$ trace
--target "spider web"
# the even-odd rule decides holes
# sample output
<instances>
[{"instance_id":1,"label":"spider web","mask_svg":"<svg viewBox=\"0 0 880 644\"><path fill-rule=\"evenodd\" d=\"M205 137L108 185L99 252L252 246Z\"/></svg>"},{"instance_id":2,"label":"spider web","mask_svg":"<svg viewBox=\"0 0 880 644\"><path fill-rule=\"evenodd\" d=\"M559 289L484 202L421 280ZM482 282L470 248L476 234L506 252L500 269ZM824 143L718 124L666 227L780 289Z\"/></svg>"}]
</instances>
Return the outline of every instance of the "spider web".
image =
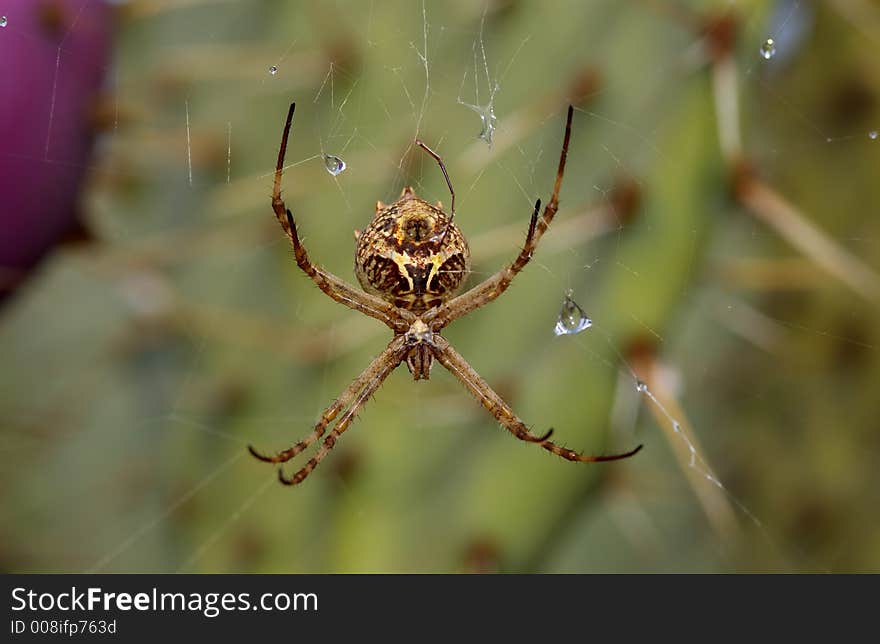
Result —
<instances>
[{"instance_id":1,"label":"spider web","mask_svg":"<svg viewBox=\"0 0 880 644\"><path fill-rule=\"evenodd\" d=\"M867 167L876 166L877 85L865 71L880 34L876 9L857 0L828 3L779 2L766 9L739 2L699 3L699 13L667 2L558 7L475 5L454 14L437 3L311 5L145 1L119 4L126 17L114 65L106 71L113 117L100 139L85 201L98 244L58 252L3 314L0 344L16 368L4 370L5 482L16 491L3 510L9 569L57 571L307 571L876 569L858 518L837 506L861 508L876 485L877 442L865 444L877 404L863 400L877 362L876 209L880 195ZM308 482L293 489L278 486L274 470L246 456L247 443L269 451L295 442L388 339L382 326L331 303L297 271L269 208L274 158L289 100L298 101L282 187L313 260L351 282L352 230L367 226L377 198L391 203L408 184L429 201L449 199L437 165L412 144L417 136L443 155L456 189L457 218L474 253L474 284L513 258L522 243L534 199L550 197L567 103L577 106L560 211L531 263L501 299L449 327L450 341L534 429L585 453L618 452L643 442L646 448L629 462L579 467L510 439L440 366L425 385L397 369ZM554 337L555 316L568 292L594 323L579 334ZM45 120L31 124L47 134L43 163L68 163L51 155L56 93L53 89ZM712 56L722 39L726 10L737 17L736 45L727 55ZM742 158L759 170L736 195L727 186ZM810 63L839 71L843 84L810 83ZM61 44L54 69L40 70L63 84L70 52ZM1 37L25 37L11 15ZM72 2L73 16L89 4Z\"/></svg>"}]
</instances>

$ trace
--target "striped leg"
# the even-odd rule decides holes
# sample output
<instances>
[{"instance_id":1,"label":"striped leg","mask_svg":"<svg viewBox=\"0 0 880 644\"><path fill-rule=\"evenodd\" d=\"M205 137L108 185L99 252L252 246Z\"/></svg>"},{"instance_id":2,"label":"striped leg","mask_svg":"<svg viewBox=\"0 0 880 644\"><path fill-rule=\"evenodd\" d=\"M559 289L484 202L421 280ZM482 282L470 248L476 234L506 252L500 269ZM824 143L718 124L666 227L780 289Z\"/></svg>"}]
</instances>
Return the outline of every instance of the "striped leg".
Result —
<instances>
[{"instance_id":1,"label":"striped leg","mask_svg":"<svg viewBox=\"0 0 880 644\"><path fill-rule=\"evenodd\" d=\"M513 262L465 293L448 301L427 314L423 318L433 331L438 331L453 321L499 297L509 286L517 274L524 268L531 258L542 236L548 228L558 209L558 200L565 168L571 131L573 108L569 105L562 148L553 193L540 218L538 216L541 204L540 199L536 202L524 246Z\"/></svg>"},{"instance_id":2,"label":"striped leg","mask_svg":"<svg viewBox=\"0 0 880 644\"><path fill-rule=\"evenodd\" d=\"M382 373L388 362L394 360L396 355L400 353L402 341L395 338L381 354L374 359L371 363L333 403L322 414L312 433L291 447L279 452L273 456L266 456L256 451L250 444L248 448L252 455L265 462L276 463L283 463L293 458L311 445L323 435L331 422L337 417L338 413L350 405L357 394L369 383ZM397 358L398 364L401 359Z\"/></svg>"},{"instance_id":3,"label":"striped leg","mask_svg":"<svg viewBox=\"0 0 880 644\"><path fill-rule=\"evenodd\" d=\"M552 429L543 436L533 435L503 400L451 346L447 341L440 336L435 335L433 339L434 345L434 354L438 361L463 383L470 393L509 431L520 440L539 444L543 448L567 460L581 462L598 462L619 460L633 456L641 449L641 445L626 453L600 456L584 455L549 441Z\"/></svg>"},{"instance_id":4,"label":"striped leg","mask_svg":"<svg viewBox=\"0 0 880 644\"><path fill-rule=\"evenodd\" d=\"M301 483L327 455L334 446L337 440L346 430L369 399L378 389L390 373L401 363L407 351L402 336L396 336L384 354L376 359L371 367L376 367L374 372L360 391L353 403L341 417L330 433L324 440L319 450L303 467L290 477L286 477L281 469L279 469L279 480L286 485L295 485ZM396 345L396 349L391 348ZM404 345L404 349L399 348Z\"/></svg>"},{"instance_id":5,"label":"striped leg","mask_svg":"<svg viewBox=\"0 0 880 644\"><path fill-rule=\"evenodd\" d=\"M343 280L315 265L311 262L304 246L299 239L297 228L292 213L286 207L281 195L281 183L283 166L289 134L295 109L295 103L291 103L283 133L274 179L272 202L273 211L280 224L291 241L298 266L308 275L323 292L334 300L351 308L381 321L395 331L404 331L416 316L404 312L378 297L369 294L348 284Z\"/></svg>"}]
</instances>

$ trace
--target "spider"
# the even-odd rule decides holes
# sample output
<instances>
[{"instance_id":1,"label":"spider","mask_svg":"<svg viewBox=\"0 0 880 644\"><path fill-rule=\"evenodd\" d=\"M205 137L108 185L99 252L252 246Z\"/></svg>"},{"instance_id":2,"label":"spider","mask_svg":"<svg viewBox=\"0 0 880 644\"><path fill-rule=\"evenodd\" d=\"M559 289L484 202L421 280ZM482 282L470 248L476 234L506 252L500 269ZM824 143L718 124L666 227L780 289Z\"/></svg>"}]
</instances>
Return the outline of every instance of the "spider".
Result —
<instances>
[{"instance_id":1,"label":"spider","mask_svg":"<svg viewBox=\"0 0 880 644\"><path fill-rule=\"evenodd\" d=\"M377 201L374 219L363 232L356 231L355 273L364 290L359 290L312 263L299 237L294 217L281 198L281 179L288 138L295 110L295 102L290 106L283 132L274 179L272 206L276 217L290 239L298 266L332 299L386 324L395 334L389 344L322 414L312 432L298 443L269 457L248 446L251 453L261 461L283 465L320 439L333 421L340 417L314 456L289 478L279 467L279 480L286 485L300 484L324 459L372 395L394 369L404 361L415 380L427 380L435 359L455 376L495 419L518 439L535 444L569 461L586 462L614 461L634 456L643 445L625 453L599 456L584 455L549 441L553 428L542 435L533 434L504 401L439 332L450 323L500 297L529 260L556 213L570 138L573 108L569 106L557 174L552 195L539 219L540 198L535 203L523 249L511 264L463 294L453 297L469 271L469 249L463 234L453 222L455 211L455 194L442 158L419 139L414 142L438 163L451 193L450 213L417 197L411 187L405 187L398 201L388 205Z\"/></svg>"}]
</instances>

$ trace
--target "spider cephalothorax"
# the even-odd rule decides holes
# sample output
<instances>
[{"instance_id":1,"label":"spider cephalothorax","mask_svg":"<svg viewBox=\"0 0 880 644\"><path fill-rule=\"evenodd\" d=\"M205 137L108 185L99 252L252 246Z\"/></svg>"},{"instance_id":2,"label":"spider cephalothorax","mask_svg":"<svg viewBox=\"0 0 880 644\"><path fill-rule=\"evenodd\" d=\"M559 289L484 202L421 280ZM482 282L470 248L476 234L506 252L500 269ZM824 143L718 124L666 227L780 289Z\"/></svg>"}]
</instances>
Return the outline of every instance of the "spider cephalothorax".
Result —
<instances>
[{"instance_id":1,"label":"spider cephalothorax","mask_svg":"<svg viewBox=\"0 0 880 644\"><path fill-rule=\"evenodd\" d=\"M355 264L356 275L363 288L399 307L419 314L446 301L456 292L463 282L469 268L469 250L465 238L439 203L435 206L417 197L411 187L406 187L399 200L389 205L377 202L375 215L371 223L358 237Z\"/></svg>"},{"instance_id":2,"label":"spider cephalothorax","mask_svg":"<svg viewBox=\"0 0 880 644\"><path fill-rule=\"evenodd\" d=\"M272 463L286 463L321 438L334 420L341 415L315 455L290 478L279 469L280 482L289 485L301 483L333 447L366 402L400 363L405 361L415 380L427 379L435 359L454 375L499 423L520 440L537 444L548 451L570 461L593 462L617 460L634 455L642 446L625 453L605 456L584 455L549 441L552 429L541 436L533 433L439 332L448 324L499 297L529 260L556 213L571 131L573 108L569 107L554 191L539 219L541 200L536 201L523 248L513 262L462 295L453 296L468 272L469 251L465 239L453 221L455 213L455 194L442 158L420 141L415 142L439 163L452 197L450 213L415 196L411 188L405 188L399 200L387 207L379 201L371 225L357 236L355 271L364 291L359 290L311 262L297 232L296 222L281 197L281 179L288 137L296 105L292 104L288 113L276 167L272 201L273 211L291 241L298 266L332 299L386 324L395 334L384 350L322 414L311 434L291 447L268 457L249 447L255 458Z\"/></svg>"}]
</instances>

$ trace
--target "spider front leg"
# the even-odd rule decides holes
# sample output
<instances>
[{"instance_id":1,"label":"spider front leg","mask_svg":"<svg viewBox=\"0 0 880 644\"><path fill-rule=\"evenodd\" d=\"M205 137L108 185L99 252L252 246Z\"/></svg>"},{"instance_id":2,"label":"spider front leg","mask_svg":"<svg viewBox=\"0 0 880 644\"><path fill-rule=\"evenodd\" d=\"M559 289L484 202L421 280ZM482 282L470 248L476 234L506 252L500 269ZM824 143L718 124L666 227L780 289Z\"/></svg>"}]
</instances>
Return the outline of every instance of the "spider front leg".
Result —
<instances>
[{"instance_id":1,"label":"spider front leg","mask_svg":"<svg viewBox=\"0 0 880 644\"><path fill-rule=\"evenodd\" d=\"M281 451L272 456L265 456L249 445L248 448L252 455L262 461L272 463L285 463L306 449L322 436L331 422L336 418L339 413L350 405L355 397L366 385L380 374L388 361L400 350L401 342L395 340L379 355L371 363L323 413L314 428L313 432L305 438L289 448Z\"/></svg>"},{"instance_id":2,"label":"spider front leg","mask_svg":"<svg viewBox=\"0 0 880 644\"><path fill-rule=\"evenodd\" d=\"M311 434L291 447L278 453L274 456L264 456L248 445L252 455L265 462L276 463L286 462L305 450L322 436L329 425L343 409L349 408L339 420L315 456L292 477L287 479L279 469L279 477L282 482L289 485L297 484L304 480L332 448L338 438L347 428L371 395L373 395L388 375L399 365L406 353L405 341L402 336L396 336L389 344L322 415Z\"/></svg>"},{"instance_id":3,"label":"spider front leg","mask_svg":"<svg viewBox=\"0 0 880 644\"><path fill-rule=\"evenodd\" d=\"M641 444L631 451L619 454L595 456L581 454L573 450L557 445L548 439L552 433L552 429L542 436L531 433L525 425L497 393L479 375L460 354L456 352L446 340L438 335L434 335L433 342L434 355L441 364L463 383L470 393L509 431L520 440L539 444L543 448L567 460L581 462L600 462L620 460L633 456L643 448Z\"/></svg>"},{"instance_id":4,"label":"spider front leg","mask_svg":"<svg viewBox=\"0 0 880 644\"><path fill-rule=\"evenodd\" d=\"M272 206L276 217L291 241L298 266L311 278L322 291L334 300L351 308L381 321L395 331L405 331L414 320L415 316L394 306L378 297L369 294L348 284L343 280L315 265L310 260L306 250L299 238L294 218L281 197L281 182L284 162L289 134L295 110L295 103L291 103L283 132L275 173L272 197Z\"/></svg>"},{"instance_id":5,"label":"spider front leg","mask_svg":"<svg viewBox=\"0 0 880 644\"><path fill-rule=\"evenodd\" d=\"M553 193L540 218L538 217L541 201L537 200L532 214L525 244L515 260L511 264L463 294L428 312L423 319L435 331L440 330L451 322L492 301L501 295L509 286L515 277L526 265L530 260L541 238L549 226L558 209L559 195L564 174L571 132L573 113L573 107L569 105L564 136Z\"/></svg>"},{"instance_id":6,"label":"spider front leg","mask_svg":"<svg viewBox=\"0 0 880 644\"><path fill-rule=\"evenodd\" d=\"M290 477L286 477L281 469L279 469L279 481L286 485L295 485L302 482L326 456L333 447L341 434L346 430L369 399L376 392L387 377L401 362L408 351L403 336L396 336L389 345L385 352L376 359L369 369L375 368L373 373L350 407L343 415L330 433L324 440L319 450L303 467Z\"/></svg>"}]
</instances>

